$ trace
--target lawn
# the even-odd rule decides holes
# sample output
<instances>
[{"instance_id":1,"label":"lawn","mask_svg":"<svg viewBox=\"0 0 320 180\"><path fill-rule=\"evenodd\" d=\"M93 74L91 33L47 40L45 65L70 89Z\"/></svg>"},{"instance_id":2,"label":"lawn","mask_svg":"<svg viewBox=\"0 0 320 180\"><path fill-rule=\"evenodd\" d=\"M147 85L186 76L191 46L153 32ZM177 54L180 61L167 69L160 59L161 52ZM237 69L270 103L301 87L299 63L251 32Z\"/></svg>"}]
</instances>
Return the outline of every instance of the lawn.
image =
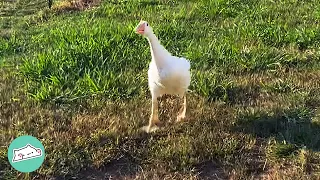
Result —
<instances>
[{"instance_id":1,"label":"lawn","mask_svg":"<svg viewBox=\"0 0 320 180\"><path fill-rule=\"evenodd\" d=\"M72 8L67 1L55 0L52 9L48 9L46 0L0 0L0 179L103 179L111 177L118 179L316 179L320 176L320 0L175 0L108 0L86 9ZM172 96L161 97L159 106L160 120L165 124L159 131L147 134L139 129L148 123L151 110L151 98L148 88L147 71L151 56L147 40L133 31L141 19L148 21L161 42L172 55L187 57L191 63L192 80L188 97L187 121L180 123L174 123L182 100ZM8 146L14 138L27 134L37 137L44 145L46 152L44 164L36 171L28 174L20 173L11 167L7 158Z\"/></svg>"}]
</instances>

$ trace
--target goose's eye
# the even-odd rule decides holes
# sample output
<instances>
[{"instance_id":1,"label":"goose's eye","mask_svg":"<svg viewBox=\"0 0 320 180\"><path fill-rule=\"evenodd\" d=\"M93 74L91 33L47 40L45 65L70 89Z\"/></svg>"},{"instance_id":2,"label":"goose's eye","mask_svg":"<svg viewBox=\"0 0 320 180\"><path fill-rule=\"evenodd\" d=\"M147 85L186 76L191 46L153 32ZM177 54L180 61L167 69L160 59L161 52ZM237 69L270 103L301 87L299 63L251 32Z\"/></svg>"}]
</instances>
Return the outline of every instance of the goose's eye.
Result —
<instances>
[{"instance_id":1,"label":"goose's eye","mask_svg":"<svg viewBox=\"0 0 320 180\"><path fill-rule=\"evenodd\" d=\"M148 22L146 25L148 26Z\"/></svg>"}]
</instances>

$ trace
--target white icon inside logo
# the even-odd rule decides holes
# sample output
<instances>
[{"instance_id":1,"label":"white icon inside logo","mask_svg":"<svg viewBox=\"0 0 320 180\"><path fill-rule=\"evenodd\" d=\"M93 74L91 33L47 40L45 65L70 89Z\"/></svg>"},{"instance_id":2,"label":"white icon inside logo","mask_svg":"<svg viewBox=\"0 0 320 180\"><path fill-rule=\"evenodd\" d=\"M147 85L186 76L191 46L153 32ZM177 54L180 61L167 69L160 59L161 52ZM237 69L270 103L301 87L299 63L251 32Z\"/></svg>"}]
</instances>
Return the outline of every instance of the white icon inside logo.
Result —
<instances>
[{"instance_id":1,"label":"white icon inside logo","mask_svg":"<svg viewBox=\"0 0 320 180\"><path fill-rule=\"evenodd\" d=\"M21 148L17 149L13 149L13 156L12 163L18 162L30 159L37 158L42 156L42 150L40 148L36 148L33 146L29 144L27 144L27 145Z\"/></svg>"}]
</instances>

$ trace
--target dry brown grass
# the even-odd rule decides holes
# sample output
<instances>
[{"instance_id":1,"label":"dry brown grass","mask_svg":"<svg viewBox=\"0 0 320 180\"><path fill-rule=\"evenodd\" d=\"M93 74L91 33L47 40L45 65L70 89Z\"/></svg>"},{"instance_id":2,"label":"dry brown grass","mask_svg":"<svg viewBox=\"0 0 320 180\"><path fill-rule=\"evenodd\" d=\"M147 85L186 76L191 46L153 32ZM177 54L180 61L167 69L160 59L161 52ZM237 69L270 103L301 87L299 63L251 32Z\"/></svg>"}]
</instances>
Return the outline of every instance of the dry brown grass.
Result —
<instances>
[{"instance_id":1,"label":"dry brown grass","mask_svg":"<svg viewBox=\"0 0 320 180\"><path fill-rule=\"evenodd\" d=\"M261 91L253 92L259 95L249 99L252 103L243 103L249 100L241 97L233 100L231 104L220 102L209 102L203 98L191 93L188 97L188 122L180 124L174 123L181 101L173 96L166 96L160 99L160 118L164 123L162 129L152 137L145 135L139 131L139 127L147 124L150 112L150 99L146 98L137 100L113 102L106 102L98 109L88 109L84 111L80 111L56 107L35 105L28 105L22 101L13 101L9 99L15 91L10 85L14 85L8 76L0 81L7 92L6 96L3 96L1 102L3 107L0 111L2 119L10 120L3 123L5 135L2 143L8 144L20 132L28 132L42 139L48 152L47 163L40 172L44 172L48 165L54 165L57 174L61 169L51 160L57 161L63 153L77 154L95 148L94 152L89 159L77 157L73 160L68 160L67 163L78 163L91 162L88 170L80 170L78 176L102 179L108 177L113 177L119 179L240 179L244 177L254 179L290 179L298 177L305 179L314 177L314 175L308 175L308 172L318 172L317 154L310 152L301 157L307 160L299 160L289 161L285 159L272 161L267 152L269 146L264 138L258 138L240 131L230 131L237 121L238 116L250 108L266 111L271 111L275 108L293 107L297 101L291 101L292 97L285 95L267 96ZM209 143L216 138L218 143L225 141L223 148L233 165L212 160L198 164L190 171L171 171L163 157L172 152L183 153L179 148L192 148L194 143L204 145L200 142L195 142L193 138ZM275 78L268 78L266 74L249 77L233 77L235 82L250 89L262 79L267 85L273 82ZM240 149L229 154L225 145L233 141L242 144ZM305 76L294 73L286 77L297 83ZM306 79L303 83L298 83L301 88L311 87ZM152 146L154 152L148 153L149 158L142 153L148 152L148 146ZM311 78L318 75L311 73ZM147 158L144 160L137 160L143 157ZM240 81L247 78L248 82ZM110 137L116 138L110 142ZM213 139L206 139L213 135ZM125 151L131 155L123 154ZM21 93L19 97L25 97ZM207 150L203 149L205 154Z\"/></svg>"},{"instance_id":2,"label":"dry brown grass","mask_svg":"<svg viewBox=\"0 0 320 180\"><path fill-rule=\"evenodd\" d=\"M62 0L64 1L59 1L58 3L54 5L52 9L57 12L59 13L66 12L75 11L79 11L89 9L96 6L100 4L101 0Z\"/></svg>"}]
</instances>

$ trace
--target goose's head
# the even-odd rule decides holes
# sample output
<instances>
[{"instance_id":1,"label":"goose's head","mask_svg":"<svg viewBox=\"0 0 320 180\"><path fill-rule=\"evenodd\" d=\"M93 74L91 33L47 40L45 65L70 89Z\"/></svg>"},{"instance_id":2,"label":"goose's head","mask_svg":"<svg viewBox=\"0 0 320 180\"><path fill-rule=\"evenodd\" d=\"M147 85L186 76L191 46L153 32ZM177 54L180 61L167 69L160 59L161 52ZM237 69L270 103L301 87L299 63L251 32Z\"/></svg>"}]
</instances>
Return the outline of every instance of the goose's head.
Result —
<instances>
[{"instance_id":1,"label":"goose's head","mask_svg":"<svg viewBox=\"0 0 320 180\"><path fill-rule=\"evenodd\" d=\"M151 27L148 23L149 22L143 21L141 20L137 27L135 29L136 33L140 34L144 36L147 36L153 33L153 31Z\"/></svg>"}]
</instances>

